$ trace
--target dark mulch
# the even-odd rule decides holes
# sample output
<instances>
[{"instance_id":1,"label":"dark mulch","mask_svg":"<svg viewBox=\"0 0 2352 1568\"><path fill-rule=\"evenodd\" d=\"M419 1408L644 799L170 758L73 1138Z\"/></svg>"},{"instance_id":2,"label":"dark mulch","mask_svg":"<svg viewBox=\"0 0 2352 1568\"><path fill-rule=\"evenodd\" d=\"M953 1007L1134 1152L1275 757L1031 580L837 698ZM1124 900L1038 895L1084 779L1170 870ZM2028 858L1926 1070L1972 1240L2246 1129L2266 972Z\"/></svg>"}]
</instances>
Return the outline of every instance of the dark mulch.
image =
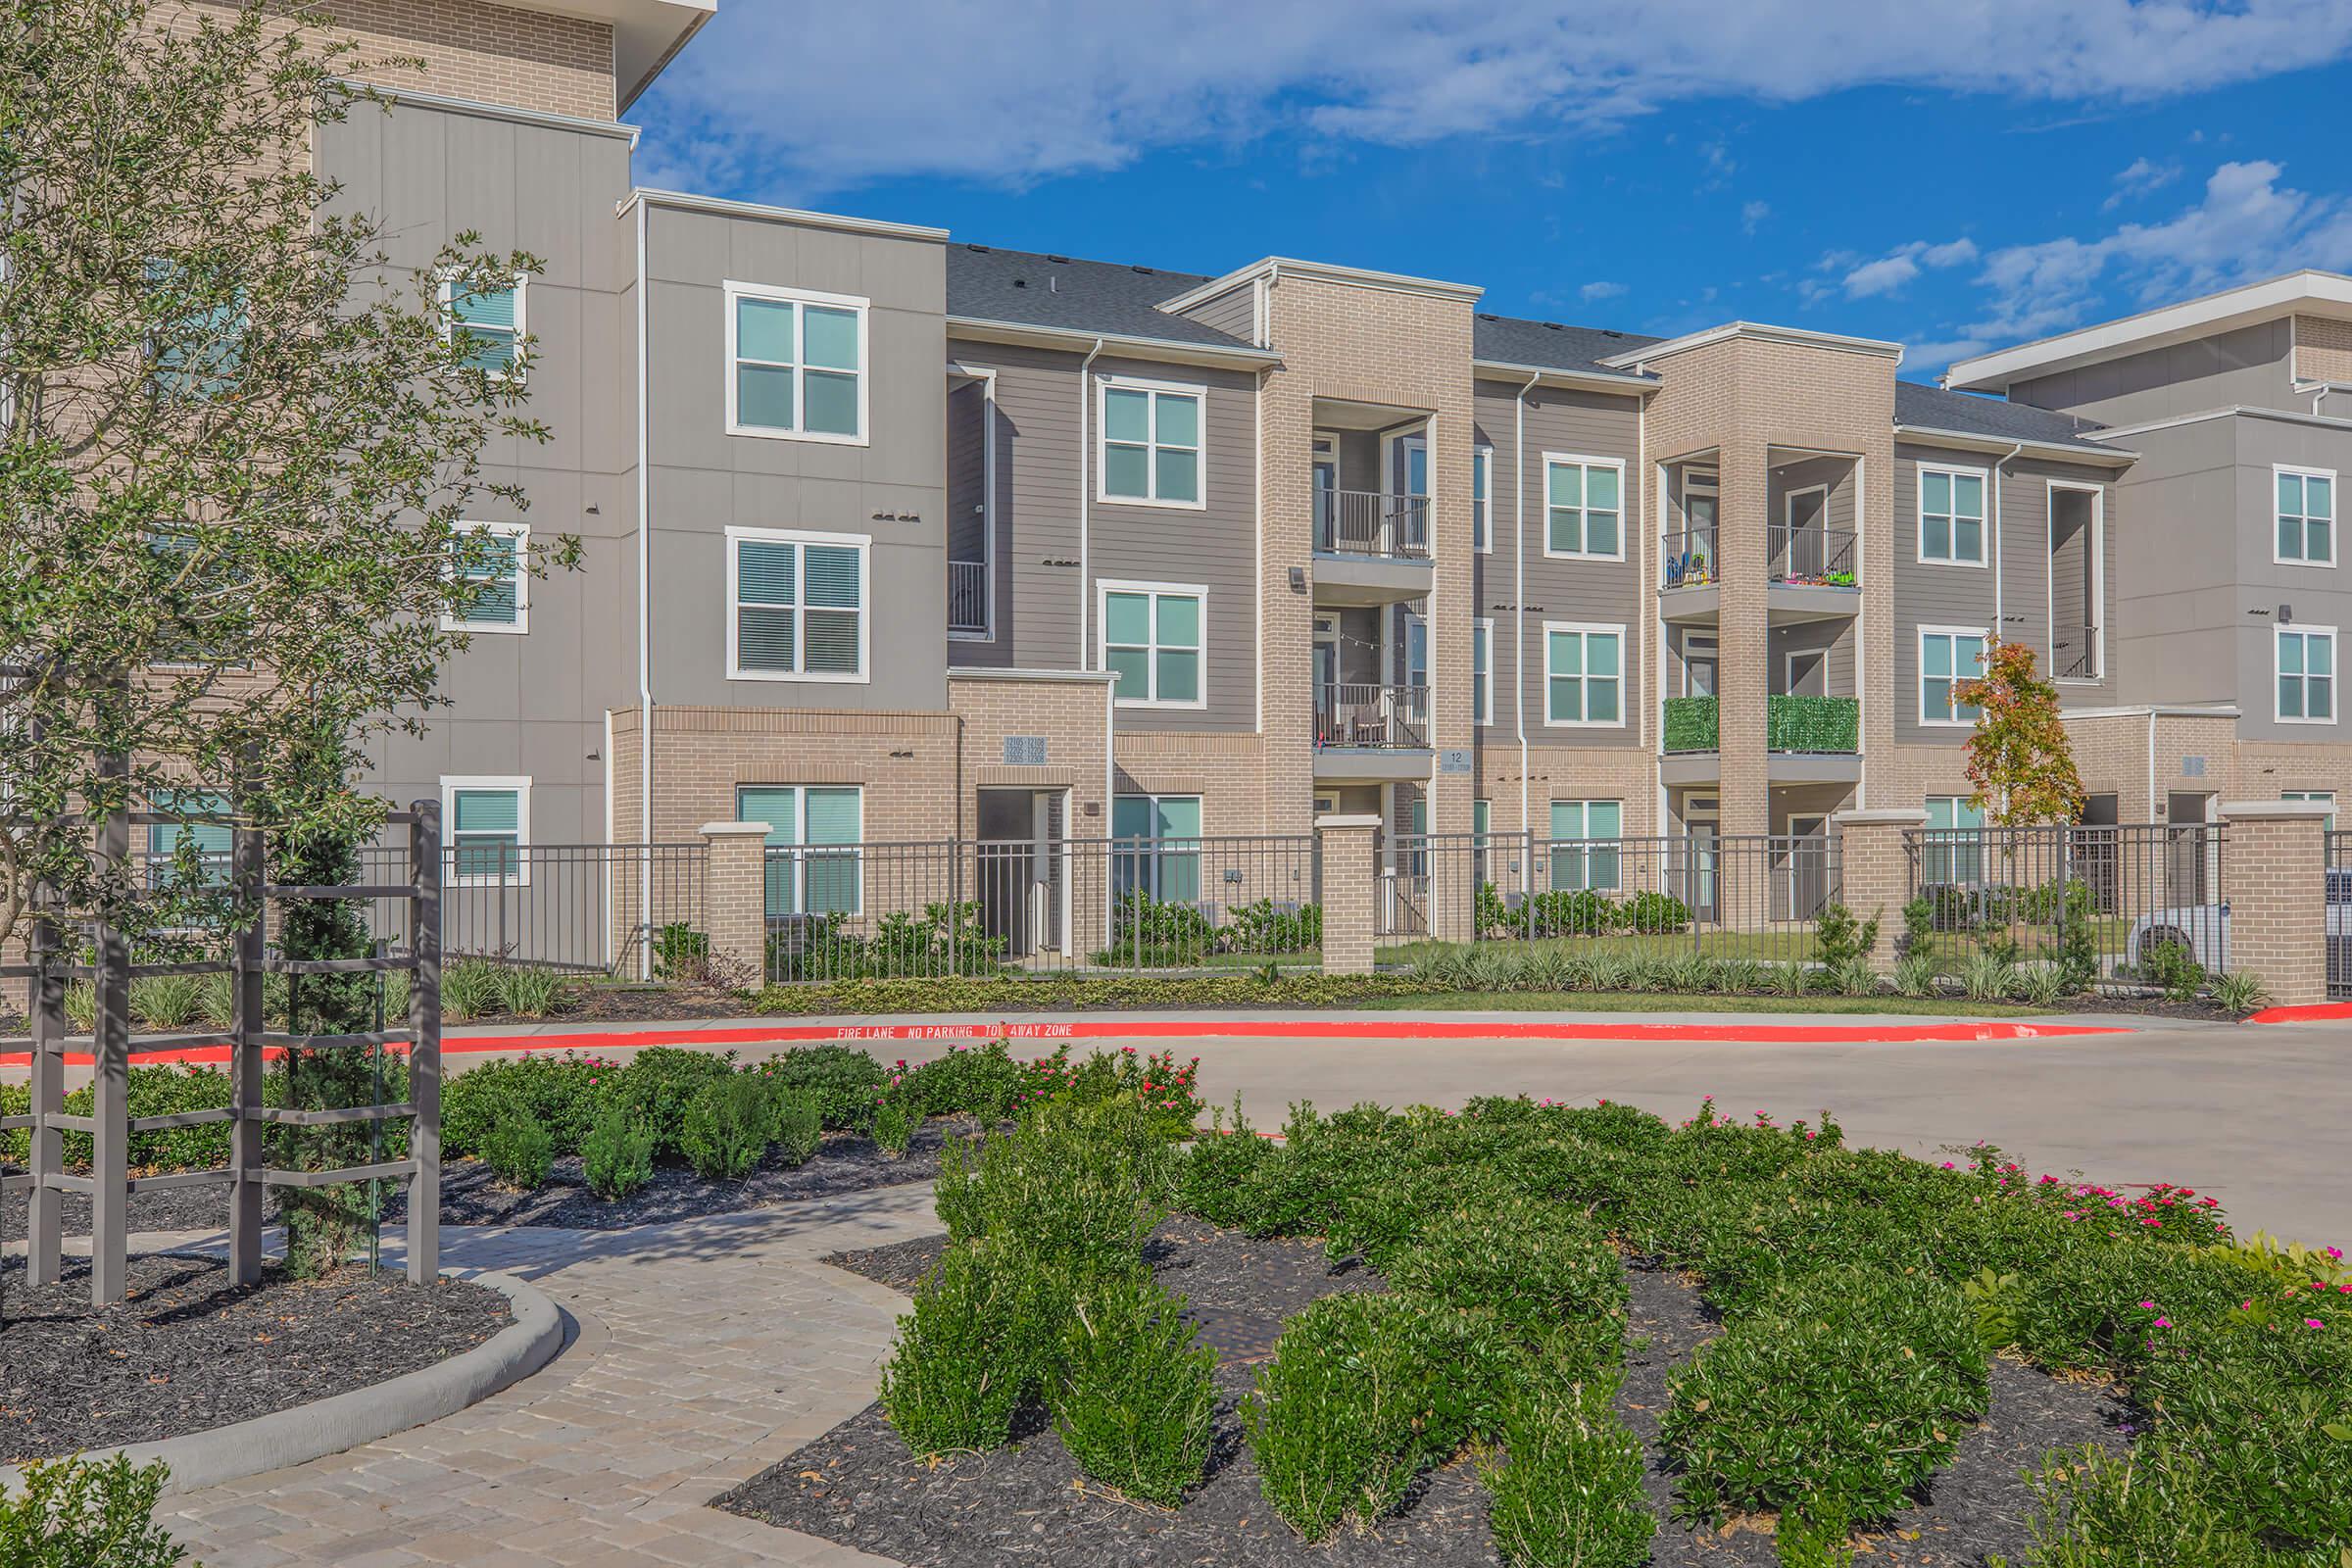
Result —
<instances>
[{"instance_id":1,"label":"dark mulch","mask_svg":"<svg viewBox=\"0 0 2352 1568\"><path fill-rule=\"evenodd\" d=\"M1466 1568L1499 1562L1487 1530L1487 1497L1467 1460L1426 1476L1397 1514L1321 1546L1302 1544L1265 1503L1233 1408L1289 1314L1332 1291L1383 1288L1378 1276L1356 1265L1328 1269L1319 1243L1258 1240L1179 1218L1157 1231L1149 1255L1161 1282L1187 1294L1202 1340L1220 1349L1215 1446L1207 1483L1177 1512L1129 1501L1086 1482L1051 1428L1028 1433L1013 1449L925 1463L911 1454L872 1406L713 1504L924 1568L974 1568L1014 1559L1089 1568L1194 1565ZM1964 1439L1954 1464L1936 1479L1931 1499L1871 1540L1871 1561L1942 1568L1983 1563L1989 1551L2021 1556L2028 1497L2018 1472L2049 1448L2096 1441L2119 1446L2122 1408L2102 1392L2000 1362L1988 1421ZM1634 1269L1631 1333L1648 1340L1630 1354L1620 1405L1637 1434L1653 1443L1669 1371L1718 1329L1695 1292L1668 1273ZM1673 1520L1671 1480L1654 1453L1647 1487L1663 1524L1651 1559L1658 1568L1767 1568L1776 1561L1769 1529L1694 1530ZM944 1237L837 1255L829 1261L906 1292L914 1288L944 1252Z\"/></svg>"},{"instance_id":2,"label":"dark mulch","mask_svg":"<svg viewBox=\"0 0 2352 1568\"><path fill-rule=\"evenodd\" d=\"M89 1306L86 1262L69 1259L62 1284L27 1292L22 1258L5 1262L5 1321L0 1323L0 1463L56 1456L93 1447L147 1442L204 1431L366 1387L435 1363L484 1343L512 1321L508 1298L482 1285L450 1281L416 1287L399 1274L347 1270L324 1282L296 1282L272 1265L255 1287L234 1287L220 1259L157 1253L130 1259L128 1298L100 1311Z\"/></svg>"},{"instance_id":3,"label":"dark mulch","mask_svg":"<svg viewBox=\"0 0 2352 1568\"><path fill-rule=\"evenodd\" d=\"M863 1134L829 1132L815 1154L800 1167L787 1167L773 1156L743 1183L705 1183L683 1164L658 1166L650 1185L622 1200L606 1201L587 1190L582 1160L572 1155L555 1160L548 1185L534 1192L514 1192L499 1186L486 1166L471 1160L454 1160L443 1168L441 1212L444 1223L458 1225L521 1225L614 1230L931 1180L938 1172L940 1152L952 1138L976 1138L980 1123L967 1115L936 1119L918 1128L904 1157L891 1158ZM228 1219L225 1188L169 1188L130 1196L129 1224L134 1230L194 1231L225 1228ZM14 1191L0 1198L0 1238L23 1238L26 1197ZM89 1234L89 1200L70 1193L63 1198L64 1235ZM405 1187L387 1183L382 1213L387 1227L405 1222ZM274 1195L264 1200L274 1219Z\"/></svg>"}]
</instances>

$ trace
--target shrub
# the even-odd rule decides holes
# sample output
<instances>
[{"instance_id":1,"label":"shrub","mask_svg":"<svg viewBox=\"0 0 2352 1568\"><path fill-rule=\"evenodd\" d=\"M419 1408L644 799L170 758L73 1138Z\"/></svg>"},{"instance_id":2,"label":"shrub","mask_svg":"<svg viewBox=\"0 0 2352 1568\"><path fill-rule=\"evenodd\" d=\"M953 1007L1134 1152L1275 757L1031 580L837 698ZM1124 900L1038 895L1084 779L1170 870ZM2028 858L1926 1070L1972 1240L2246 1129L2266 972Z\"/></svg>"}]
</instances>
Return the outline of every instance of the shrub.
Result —
<instances>
[{"instance_id":1,"label":"shrub","mask_svg":"<svg viewBox=\"0 0 2352 1568\"><path fill-rule=\"evenodd\" d=\"M1647 935L1678 934L1688 930L1690 923L1689 906L1679 898L1652 890L1640 890L1618 906L1617 923L1620 929Z\"/></svg>"},{"instance_id":2,"label":"shrub","mask_svg":"<svg viewBox=\"0 0 2352 1568\"><path fill-rule=\"evenodd\" d=\"M883 1067L869 1054L843 1046L827 1045L797 1048L759 1063L750 1069L777 1090L808 1098L816 1105L825 1128L847 1130L862 1129L870 1112L874 1092L889 1076Z\"/></svg>"},{"instance_id":3,"label":"shrub","mask_svg":"<svg viewBox=\"0 0 2352 1568\"><path fill-rule=\"evenodd\" d=\"M1294 954L1318 950L1322 939L1322 913L1319 904L1279 905L1269 898L1229 909L1226 936L1231 952Z\"/></svg>"},{"instance_id":4,"label":"shrub","mask_svg":"<svg viewBox=\"0 0 2352 1568\"><path fill-rule=\"evenodd\" d=\"M2163 991L2170 1000L2184 1002L2193 1000L2206 983L2206 972L2186 944L2177 939L2159 936L2143 945L2139 968L2142 981Z\"/></svg>"},{"instance_id":5,"label":"shrub","mask_svg":"<svg viewBox=\"0 0 2352 1568\"><path fill-rule=\"evenodd\" d=\"M1927 952L1914 950L1906 953L1897 959L1894 968L1894 983L1899 994L1909 998L1925 998L1935 994L1938 970L1934 959Z\"/></svg>"},{"instance_id":6,"label":"shrub","mask_svg":"<svg viewBox=\"0 0 2352 1568\"><path fill-rule=\"evenodd\" d=\"M205 1009L205 976L193 974L169 974L134 978L129 986L128 1007L131 1018L138 1025L156 1031L179 1030L203 1020Z\"/></svg>"},{"instance_id":7,"label":"shrub","mask_svg":"<svg viewBox=\"0 0 2352 1568\"><path fill-rule=\"evenodd\" d=\"M662 925L651 944L652 973L658 979L698 983L706 974L710 952L709 935L685 922L673 922Z\"/></svg>"},{"instance_id":8,"label":"shrub","mask_svg":"<svg viewBox=\"0 0 2352 1568\"><path fill-rule=\"evenodd\" d=\"M806 1163L818 1150L822 1144L823 1124L821 1114L815 1102L807 1095L775 1091L770 1086L770 1133L783 1164L795 1168Z\"/></svg>"},{"instance_id":9,"label":"shrub","mask_svg":"<svg viewBox=\"0 0 2352 1568\"><path fill-rule=\"evenodd\" d=\"M2247 1299L2270 1295L2277 1280L2263 1263L2233 1251L2217 1252L2133 1240L2095 1241L2062 1255L2036 1277L2016 1311L2018 1348L2037 1363L2050 1369L2125 1371L2146 1359L2149 1326L2161 1315L2178 1322L2219 1322ZM2085 1208L2105 1212L2105 1198L2082 1199ZM2141 1301L2156 1301L2156 1308L2141 1308Z\"/></svg>"},{"instance_id":10,"label":"shrub","mask_svg":"<svg viewBox=\"0 0 2352 1568\"><path fill-rule=\"evenodd\" d=\"M1261 1366L1240 1412L1268 1502L1303 1539L1321 1541L1349 1513L1366 1521L1385 1515L1401 1499L1417 1473L1450 1455L1475 1431L1500 1427L1493 1402L1500 1352L1496 1342L1480 1343L1477 1320L1413 1297L1349 1293L1321 1298L1287 1322L1270 1360Z\"/></svg>"},{"instance_id":11,"label":"shrub","mask_svg":"<svg viewBox=\"0 0 2352 1568\"><path fill-rule=\"evenodd\" d=\"M1792 1508L1818 1496L1850 1509L1854 1519L1876 1519L1891 1513L1954 1451L1962 1423L1984 1412L1988 1397L1984 1357L1957 1290L1925 1276L1893 1274L1867 1265L1829 1269L1794 1285L1710 1342L1673 1381L1671 1402L1661 1424L1661 1442L1682 1471L1679 1492L1692 1511L1711 1517L1727 1509Z\"/></svg>"},{"instance_id":12,"label":"shrub","mask_svg":"<svg viewBox=\"0 0 2352 1568\"><path fill-rule=\"evenodd\" d=\"M899 1086L918 1115L935 1115L969 1112L988 1122L1005 1119L1015 1113L1029 1082L1024 1064L1011 1057L1006 1041L1001 1038L978 1048L957 1045L910 1072L899 1063L905 1081Z\"/></svg>"},{"instance_id":13,"label":"shrub","mask_svg":"<svg viewBox=\"0 0 2352 1568\"><path fill-rule=\"evenodd\" d=\"M151 1522L151 1515L170 1471L162 1461L136 1468L122 1453L101 1462L73 1459L31 1462L23 1468L21 1491L14 1497L0 1493L0 1563L23 1568L172 1568L186 1557L168 1533Z\"/></svg>"},{"instance_id":14,"label":"shrub","mask_svg":"<svg viewBox=\"0 0 2352 1568\"><path fill-rule=\"evenodd\" d=\"M919 1119L912 1107L899 1098L886 1096L876 1104L871 1135L877 1147L887 1156L896 1159L904 1156L910 1145Z\"/></svg>"},{"instance_id":15,"label":"shrub","mask_svg":"<svg viewBox=\"0 0 2352 1568\"><path fill-rule=\"evenodd\" d=\"M1145 1237L1158 1224L1175 1185L1175 1156L1136 1108L1115 1102L1091 1106L1052 1106L1025 1119L1015 1130L985 1139L976 1153L958 1141L944 1148L936 1187L936 1208L954 1242L992 1236L1031 1248L1090 1274L1133 1265Z\"/></svg>"},{"instance_id":16,"label":"shrub","mask_svg":"<svg viewBox=\"0 0 2352 1568\"><path fill-rule=\"evenodd\" d=\"M496 1014L504 1004L504 990L498 965L486 959L466 957L445 964L440 981L444 1020L451 1022L461 1022Z\"/></svg>"},{"instance_id":17,"label":"shrub","mask_svg":"<svg viewBox=\"0 0 2352 1568\"><path fill-rule=\"evenodd\" d=\"M1879 921L1876 917L1860 922L1844 905L1833 902L1823 907L1816 919L1814 937L1814 956L1823 967L1835 973L1842 966L1857 959L1867 962L1878 938Z\"/></svg>"},{"instance_id":18,"label":"shrub","mask_svg":"<svg viewBox=\"0 0 2352 1568\"><path fill-rule=\"evenodd\" d=\"M1253 1228L1255 1205L1250 1194L1251 1176L1284 1158L1279 1149L1249 1126L1237 1095L1228 1125L1223 1108L1214 1114L1209 1132L1198 1139L1183 1159L1179 1180L1179 1196L1183 1208L1220 1226Z\"/></svg>"},{"instance_id":19,"label":"shrub","mask_svg":"<svg viewBox=\"0 0 2352 1568\"><path fill-rule=\"evenodd\" d=\"M581 1147L585 1178L591 1191L604 1200L614 1200L626 1198L649 1184L653 1171L653 1133L641 1120L616 1103L602 1108Z\"/></svg>"},{"instance_id":20,"label":"shrub","mask_svg":"<svg viewBox=\"0 0 2352 1568\"><path fill-rule=\"evenodd\" d=\"M2287 1560L2249 1538L2210 1495L2202 1470L2158 1445L2145 1445L2120 1457L2097 1446L2047 1456L2034 1483L2039 1505L2030 1521L2033 1568L2171 1568L2191 1563L2200 1568L2267 1568Z\"/></svg>"},{"instance_id":21,"label":"shrub","mask_svg":"<svg viewBox=\"0 0 2352 1568\"><path fill-rule=\"evenodd\" d=\"M1532 896L1536 932L1539 936L1592 936L1604 933L1619 921L1616 904L1605 895L1592 889L1557 891Z\"/></svg>"},{"instance_id":22,"label":"shrub","mask_svg":"<svg viewBox=\"0 0 2352 1568\"><path fill-rule=\"evenodd\" d=\"M1962 969L1961 981L1964 994L1970 1002L1997 1002L2006 1000L2017 990L2019 969L2012 958L1988 945L1970 955Z\"/></svg>"},{"instance_id":23,"label":"shrub","mask_svg":"<svg viewBox=\"0 0 2352 1568\"><path fill-rule=\"evenodd\" d=\"M2212 995L2214 1004L2226 1011L2241 1015L2258 1010L2268 1005L2271 1000L2265 984L2259 975L2244 971L2223 974L2213 978Z\"/></svg>"},{"instance_id":24,"label":"shrub","mask_svg":"<svg viewBox=\"0 0 2352 1568\"><path fill-rule=\"evenodd\" d=\"M644 1047L620 1072L612 1088L618 1102L640 1116L655 1134L657 1158L682 1155L686 1108L705 1086L734 1075L733 1054L721 1055L675 1047Z\"/></svg>"},{"instance_id":25,"label":"shrub","mask_svg":"<svg viewBox=\"0 0 2352 1568\"><path fill-rule=\"evenodd\" d=\"M1186 1300L1163 1290L1140 1272L1106 1276L1076 1289L1060 1339L1060 1381L1052 1400L1055 1427L1066 1447L1089 1476L1136 1496L1173 1507L1203 1477L1210 1450L1210 1421L1216 1400L1214 1349L1191 1347L1193 1327L1181 1317Z\"/></svg>"},{"instance_id":26,"label":"shrub","mask_svg":"<svg viewBox=\"0 0 2352 1568\"><path fill-rule=\"evenodd\" d=\"M537 1019L559 1010L564 999L564 983L560 973L549 969L509 964L497 966L497 993L500 1004L507 1013L520 1018Z\"/></svg>"},{"instance_id":27,"label":"shrub","mask_svg":"<svg viewBox=\"0 0 2352 1568\"><path fill-rule=\"evenodd\" d=\"M954 1245L915 1296L911 1312L899 1320L899 1338L881 1372L878 1397L888 1419L912 1450L925 1455L1000 1447L1009 1440L1015 1413L1044 1387L1054 1371L1055 1346L1067 1303L1067 1286L1016 1241L1005 1239Z\"/></svg>"},{"instance_id":28,"label":"shrub","mask_svg":"<svg viewBox=\"0 0 2352 1568\"><path fill-rule=\"evenodd\" d=\"M532 1191L546 1184L553 1159L553 1143L545 1126L508 1106L481 1142L480 1156L503 1186L521 1191Z\"/></svg>"},{"instance_id":29,"label":"shrub","mask_svg":"<svg viewBox=\"0 0 2352 1568\"><path fill-rule=\"evenodd\" d=\"M704 1084L687 1104L681 1132L681 1151L699 1177L710 1181L740 1181L749 1176L763 1157L776 1122L776 1106L766 1084L754 1074L732 1074Z\"/></svg>"},{"instance_id":30,"label":"shrub","mask_svg":"<svg viewBox=\"0 0 2352 1568\"><path fill-rule=\"evenodd\" d=\"M484 1063L448 1078L443 1088L442 1126L444 1148L454 1155L478 1153L482 1138L497 1120L510 1111L537 1122L548 1131L558 1153L577 1153L604 1102L611 1097L625 1069L606 1059L567 1053L559 1057L533 1056Z\"/></svg>"},{"instance_id":31,"label":"shrub","mask_svg":"<svg viewBox=\"0 0 2352 1568\"><path fill-rule=\"evenodd\" d=\"M1488 1466L1484 1476L1492 1498L1491 1526L1495 1544L1519 1568L1637 1568L1646 1561L1656 1525L1642 1488L1646 1460L1641 1445L1613 1410L1614 1379L1572 1380L1546 1376L1534 1378L1512 1402L1503 1427L1508 1463Z\"/></svg>"},{"instance_id":32,"label":"shrub","mask_svg":"<svg viewBox=\"0 0 2352 1568\"><path fill-rule=\"evenodd\" d=\"M1393 1289L1427 1294L1455 1306L1489 1308L1503 1323L1528 1339L1542 1339L1574 1323L1603 1328L1613 1346L1629 1295L1620 1259L1602 1233L1580 1213L1560 1204L1522 1198L1508 1198L1454 1210L1437 1218L1386 1268Z\"/></svg>"},{"instance_id":33,"label":"shrub","mask_svg":"<svg viewBox=\"0 0 2352 1568\"><path fill-rule=\"evenodd\" d=\"M2163 1414L2154 1440L2203 1469L2207 1494L2237 1527L2268 1543L2299 1553L2352 1542L2352 1347L2335 1311L2309 1318L2311 1296L2281 1301L2275 1296L2215 1324L2175 1324L2152 1332L2156 1349L2132 1384L2135 1399Z\"/></svg>"}]
</instances>

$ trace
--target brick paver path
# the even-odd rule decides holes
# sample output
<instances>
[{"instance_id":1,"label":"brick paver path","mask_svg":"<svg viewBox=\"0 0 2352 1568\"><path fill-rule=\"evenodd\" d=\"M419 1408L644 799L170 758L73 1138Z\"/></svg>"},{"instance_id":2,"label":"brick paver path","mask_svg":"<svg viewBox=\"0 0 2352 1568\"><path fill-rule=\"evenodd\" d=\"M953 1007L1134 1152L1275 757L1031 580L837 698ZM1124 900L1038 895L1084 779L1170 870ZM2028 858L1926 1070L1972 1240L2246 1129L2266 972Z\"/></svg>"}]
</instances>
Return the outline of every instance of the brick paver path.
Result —
<instances>
[{"instance_id":1,"label":"brick paver path","mask_svg":"<svg viewBox=\"0 0 2352 1568\"><path fill-rule=\"evenodd\" d=\"M457 1271L500 1269L533 1281L578 1320L579 1337L544 1371L451 1418L312 1463L164 1500L156 1518L208 1568L267 1568L295 1563L345 1568L619 1568L623 1565L804 1565L808 1568L894 1568L882 1558L706 1507L709 1499L786 1456L867 1404L904 1298L816 1259L830 1252L936 1232L928 1184L627 1231L602 1232L526 1227L444 1229L446 1263Z\"/></svg>"}]
</instances>

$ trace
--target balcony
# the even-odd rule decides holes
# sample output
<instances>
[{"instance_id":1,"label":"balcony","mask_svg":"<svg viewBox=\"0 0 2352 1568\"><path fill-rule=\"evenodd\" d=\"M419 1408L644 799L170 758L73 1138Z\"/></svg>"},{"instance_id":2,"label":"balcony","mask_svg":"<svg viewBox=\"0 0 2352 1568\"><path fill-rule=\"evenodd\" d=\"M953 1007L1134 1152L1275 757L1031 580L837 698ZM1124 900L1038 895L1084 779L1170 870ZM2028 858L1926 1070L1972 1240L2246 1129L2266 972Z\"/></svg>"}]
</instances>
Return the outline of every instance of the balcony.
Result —
<instances>
[{"instance_id":1,"label":"balcony","mask_svg":"<svg viewBox=\"0 0 2352 1568\"><path fill-rule=\"evenodd\" d=\"M1430 768L1429 691L1425 685L1326 684L1316 689L1314 778L1328 782L1367 782L1425 778Z\"/></svg>"},{"instance_id":2,"label":"balcony","mask_svg":"<svg viewBox=\"0 0 2352 1568\"><path fill-rule=\"evenodd\" d=\"M1859 777L1859 704L1856 698L1772 694L1767 700L1764 725L1770 784L1855 782ZM1717 697L1670 697L1661 707L1661 782L1671 785L1712 782L1720 777L1720 705Z\"/></svg>"},{"instance_id":3,"label":"balcony","mask_svg":"<svg viewBox=\"0 0 2352 1568\"><path fill-rule=\"evenodd\" d=\"M986 563L949 561L948 565L948 628L951 633L985 636L989 629L989 568Z\"/></svg>"},{"instance_id":4,"label":"balcony","mask_svg":"<svg viewBox=\"0 0 2352 1568\"><path fill-rule=\"evenodd\" d=\"M1859 609L1858 537L1854 530L1808 526L1768 525L1764 530L1764 574L1769 624L1779 625L1850 616ZM1719 617L1722 569L1716 526L1668 528L1661 536L1660 597L1663 619L1681 624L1715 624Z\"/></svg>"},{"instance_id":5,"label":"balcony","mask_svg":"<svg viewBox=\"0 0 2352 1568\"><path fill-rule=\"evenodd\" d=\"M1314 492L1314 533L1316 600L1330 606L1379 606L1426 596L1435 585L1430 557L1430 500L1424 495L1319 488Z\"/></svg>"},{"instance_id":6,"label":"balcony","mask_svg":"<svg viewBox=\"0 0 2352 1568\"><path fill-rule=\"evenodd\" d=\"M2096 625L2061 624L2052 627L2048 674L2055 679L2065 681L2096 681L2103 678L2102 630Z\"/></svg>"}]
</instances>

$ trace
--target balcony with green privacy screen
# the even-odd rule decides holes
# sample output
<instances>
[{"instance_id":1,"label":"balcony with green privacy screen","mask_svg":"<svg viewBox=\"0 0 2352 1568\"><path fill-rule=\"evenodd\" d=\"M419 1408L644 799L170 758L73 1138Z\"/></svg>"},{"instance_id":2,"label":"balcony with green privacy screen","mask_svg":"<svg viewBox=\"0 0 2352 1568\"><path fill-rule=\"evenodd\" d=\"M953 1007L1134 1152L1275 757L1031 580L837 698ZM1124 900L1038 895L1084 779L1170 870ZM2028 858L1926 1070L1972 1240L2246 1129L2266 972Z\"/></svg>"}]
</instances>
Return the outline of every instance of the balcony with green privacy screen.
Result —
<instances>
[{"instance_id":1,"label":"balcony with green privacy screen","mask_svg":"<svg viewBox=\"0 0 2352 1568\"><path fill-rule=\"evenodd\" d=\"M1852 697L1774 695L1767 699L1767 750L1774 752L1825 754L1853 754L1859 751L1859 700Z\"/></svg>"},{"instance_id":2,"label":"balcony with green privacy screen","mask_svg":"<svg viewBox=\"0 0 2352 1568\"><path fill-rule=\"evenodd\" d=\"M1719 699L1713 696L1688 696L1667 699L1663 706L1663 749L1667 754L1715 752L1719 749Z\"/></svg>"}]
</instances>

